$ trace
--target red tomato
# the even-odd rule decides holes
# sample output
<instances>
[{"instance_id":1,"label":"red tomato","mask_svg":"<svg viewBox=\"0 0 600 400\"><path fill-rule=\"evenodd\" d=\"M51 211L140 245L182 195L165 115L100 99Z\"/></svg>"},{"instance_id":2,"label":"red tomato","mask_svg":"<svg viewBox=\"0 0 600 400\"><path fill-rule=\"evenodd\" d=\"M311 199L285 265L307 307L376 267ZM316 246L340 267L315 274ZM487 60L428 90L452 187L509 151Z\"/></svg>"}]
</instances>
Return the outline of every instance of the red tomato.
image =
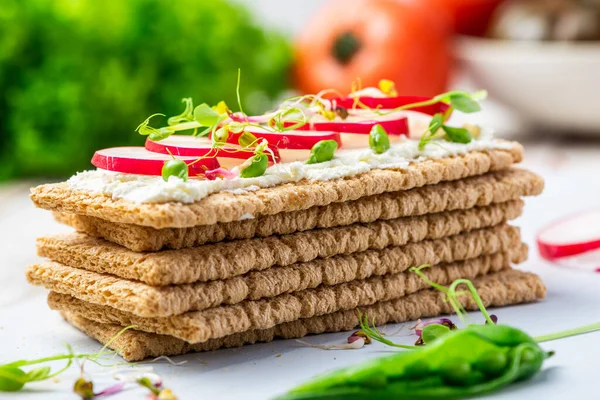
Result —
<instances>
[{"instance_id":1,"label":"red tomato","mask_svg":"<svg viewBox=\"0 0 600 400\"><path fill-rule=\"evenodd\" d=\"M363 87L376 86L381 78L394 80L399 95L412 95L433 96L445 91L451 62L449 50L449 25L444 12L437 12L428 2L421 0L333 0L321 9L299 36L296 47L295 81L299 89L306 93L316 93L323 89L334 89L344 94L348 93L352 82L360 77Z\"/></svg>"}]
</instances>

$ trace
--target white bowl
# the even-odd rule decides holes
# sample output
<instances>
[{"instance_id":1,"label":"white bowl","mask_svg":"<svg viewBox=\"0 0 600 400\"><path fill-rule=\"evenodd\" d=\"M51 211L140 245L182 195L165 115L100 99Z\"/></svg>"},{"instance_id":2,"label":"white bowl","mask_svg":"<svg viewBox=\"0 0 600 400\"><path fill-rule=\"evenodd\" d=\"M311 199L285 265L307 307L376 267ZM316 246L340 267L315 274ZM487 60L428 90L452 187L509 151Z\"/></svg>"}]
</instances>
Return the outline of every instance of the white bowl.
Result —
<instances>
[{"instance_id":1,"label":"white bowl","mask_svg":"<svg viewBox=\"0 0 600 400\"><path fill-rule=\"evenodd\" d=\"M477 87L488 90L490 97L507 105L526 121L556 130L600 135L600 42L580 42L574 43L552 42L520 42L468 37L460 37L457 41L455 53L469 77Z\"/></svg>"}]
</instances>

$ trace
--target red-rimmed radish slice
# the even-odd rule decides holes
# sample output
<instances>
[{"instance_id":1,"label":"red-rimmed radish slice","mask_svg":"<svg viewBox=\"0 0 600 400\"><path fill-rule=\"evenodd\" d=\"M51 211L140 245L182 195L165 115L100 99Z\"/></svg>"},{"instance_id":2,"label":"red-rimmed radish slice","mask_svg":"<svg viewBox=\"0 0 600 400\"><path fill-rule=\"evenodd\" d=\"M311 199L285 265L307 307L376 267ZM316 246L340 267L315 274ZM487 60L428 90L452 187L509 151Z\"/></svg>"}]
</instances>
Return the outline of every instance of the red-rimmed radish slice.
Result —
<instances>
[{"instance_id":1,"label":"red-rimmed radish slice","mask_svg":"<svg viewBox=\"0 0 600 400\"><path fill-rule=\"evenodd\" d=\"M359 97L360 102L369 108L376 109L376 108L385 109L393 109L415 103L431 100L431 98L418 96L399 96L395 97ZM431 105L413 108L409 109L412 111L433 115L437 113L442 113L446 112L449 106L441 102ZM355 103L355 97L346 97L333 99L336 105L349 109L353 108Z\"/></svg>"},{"instance_id":2,"label":"red-rimmed radish slice","mask_svg":"<svg viewBox=\"0 0 600 400\"><path fill-rule=\"evenodd\" d=\"M216 157L220 165L229 169L239 165L254 154L250 151L241 151L238 145L232 144L237 142L236 138L227 148L213 149L211 140L207 138L184 135L172 135L167 138L160 141L153 141L149 139L146 140L145 148L150 151L163 154L171 154L179 156L186 156L201 157L209 154ZM277 148L271 148L275 157L275 161L279 161L279 153ZM274 163L272 155L268 153L269 162ZM234 135L230 134L231 139Z\"/></svg>"},{"instance_id":3,"label":"red-rimmed radish slice","mask_svg":"<svg viewBox=\"0 0 600 400\"><path fill-rule=\"evenodd\" d=\"M161 154L149 151L142 147L115 147L96 151L91 161L92 164L98 168L111 171L131 174L152 175L160 176L164 162L173 158L167 154ZM203 174L205 170L209 170L219 168L219 162L213 158L207 158L189 166L189 175L194 176ZM195 161L198 157L175 157L189 164Z\"/></svg>"},{"instance_id":4,"label":"red-rimmed radish slice","mask_svg":"<svg viewBox=\"0 0 600 400\"><path fill-rule=\"evenodd\" d=\"M258 138L267 140L269 144L279 150L280 161L284 163L298 161L304 161L308 160L312 147L318 142L324 140L333 140L338 143L338 147L342 147L342 142L341 135L337 132L296 131L292 130L280 133L270 131L256 127L247 127L246 131L252 134ZM229 140L237 140L237 136L232 138L231 135Z\"/></svg>"},{"instance_id":5,"label":"red-rimmed radish slice","mask_svg":"<svg viewBox=\"0 0 600 400\"><path fill-rule=\"evenodd\" d=\"M324 140L333 140L338 143L338 147L342 147L342 141L338 132L328 131L320 131L318 132L302 130L301 131L295 130L286 131L281 133L269 131L265 129L261 129L257 127L247 127L245 130L260 139L265 139L272 145L276 147L280 150L284 149L293 150L310 150L318 142ZM230 140L236 140L238 139L230 136Z\"/></svg>"},{"instance_id":6,"label":"red-rimmed radish slice","mask_svg":"<svg viewBox=\"0 0 600 400\"><path fill-rule=\"evenodd\" d=\"M368 135L374 125L379 124L383 127L390 136L409 135L409 127L408 120L405 116L393 119L383 119L379 120L371 119L359 121L353 120L355 121L338 120L322 122L310 122L297 128L299 130L324 131L333 131L342 133L361 134ZM285 124L288 126L294 125L291 122ZM344 146L343 139L341 144Z\"/></svg>"},{"instance_id":7,"label":"red-rimmed radish slice","mask_svg":"<svg viewBox=\"0 0 600 400\"><path fill-rule=\"evenodd\" d=\"M538 234L537 239L537 245L541 256L545 259L552 261L580 255L600 249L600 210L597 210L578 214L562 219L541 230ZM598 257L596 267L600 267L600 257Z\"/></svg>"}]
</instances>

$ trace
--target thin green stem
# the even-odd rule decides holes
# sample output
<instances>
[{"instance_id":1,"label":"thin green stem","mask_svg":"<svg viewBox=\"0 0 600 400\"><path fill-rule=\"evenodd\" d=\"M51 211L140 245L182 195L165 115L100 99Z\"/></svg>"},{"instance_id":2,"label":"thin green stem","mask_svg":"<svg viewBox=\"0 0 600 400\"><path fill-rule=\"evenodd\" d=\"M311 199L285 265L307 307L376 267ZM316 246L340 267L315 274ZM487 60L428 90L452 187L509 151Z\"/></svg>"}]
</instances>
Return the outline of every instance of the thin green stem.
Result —
<instances>
[{"instance_id":1,"label":"thin green stem","mask_svg":"<svg viewBox=\"0 0 600 400\"><path fill-rule=\"evenodd\" d=\"M359 323L362 331L371 339L380 342L389 346L394 347L412 350L418 347L415 346L398 344L391 341L383 337L383 336L375 327L375 320L372 321L373 327L372 329L369 323L368 317L365 313L364 317L358 310Z\"/></svg>"},{"instance_id":2,"label":"thin green stem","mask_svg":"<svg viewBox=\"0 0 600 400\"><path fill-rule=\"evenodd\" d=\"M238 68L237 83L236 88L236 92L238 104L240 111L244 116L245 114L242 107L240 92L241 74L241 70L242 69Z\"/></svg>"},{"instance_id":3,"label":"thin green stem","mask_svg":"<svg viewBox=\"0 0 600 400\"><path fill-rule=\"evenodd\" d=\"M456 291L457 286L461 284L465 284L468 288L472 297L475 302L488 323L493 325L494 323L486 309L476 289L470 280L464 279L458 279L451 284L449 288L449 294L455 301L457 305L461 304L458 300L458 295Z\"/></svg>"},{"instance_id":4,"label":"thin green stem","mask_svg":"<svg viewBox=\"0 0 600 400\"><path fill-rule=\"evenodd\" d=\"M600 322L595 323L579 327L562 331L556 333L539 336L534 338L535 341L539 343L565 338L578 335L600 330Z\"/></svg>"},{"instance_id":5,"label":"thin green stem","mask_svg":"<svg viewBox=\"0 0 600 400\"><path fill-rule=\"evenodd\" d=\"M77 355L69 354L61 355L49 357L42 358L33 360L21 360L6 364L0 365L0 367L20 367L39 364L52 361L65 360L93 357L96 354L81 354Z\"/></svg>"}]
</instances>

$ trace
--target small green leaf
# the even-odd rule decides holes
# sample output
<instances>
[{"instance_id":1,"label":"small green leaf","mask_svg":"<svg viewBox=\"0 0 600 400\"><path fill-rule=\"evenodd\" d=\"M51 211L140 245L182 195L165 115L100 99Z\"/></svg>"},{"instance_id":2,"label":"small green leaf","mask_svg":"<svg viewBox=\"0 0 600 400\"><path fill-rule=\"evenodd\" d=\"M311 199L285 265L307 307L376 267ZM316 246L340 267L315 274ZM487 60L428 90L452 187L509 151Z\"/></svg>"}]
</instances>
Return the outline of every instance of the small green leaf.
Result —
<instances>
[{"instance_id":1,"label":"small green leaf","mask_svg":"<svg viewBox=\"0 0 600 400\"><path fill-rule=\"evenodd\" d=\"M309 158L306 162L306 164L312 164L324 162L332 160L336 151L338 147L338 143L333 140L321 140L314 145L311 150Z\"/></svg>"},{"instance_id":2,"label":"small green leaf","mask_svg":"<svg viewBox=\"0 0 600 400\"><path fill-rule=\"evenodd\" d=\"M45 366L28 371L26 375L26 378L28 382L37 381L47 379L50 374L51 370L50 366Z\"/></svg>"},{"instance_id":3,"label":"small green leaf","mask_svg":"<svg viewBox=\"0 0 600 400\"><path fill-rule=\"evenodd\" d=\"M261 153L257 153L246 161L244 164L247 164L240 170L240 177L245 178L249 178L258 177L264 175L268 166L268 158L267 154Z\"/></svg>"},{"instance_id":4,"label":"small green leaf","mask_svg":"<svg viewBox=\"0 0 600 400\"><path fill-rule=\"evenodd\" d=\"M431 134L435 134L440 128L442 128L444 120L444 117L442 113L437 113L439 114L435 114L430 122L429 127L429 131Z\"/></svg>"},{"instance_id":5,"label":"small green leaf","mask_svg":"<svg viewBox=\"0 0 600 400\"><path fill-rule=\"evenodd\" d=\"M447 139L451 142L460 143L466 144L472 142L472 137L468 130L464 128L458 128L446 126L444 125L442 128L446 134Z\"/></svg>"},{"instance_id":6,"label":"small green leaf","mask_svg":"<svg viewBox=\"0 0 600 400\"><path fill-rule=\"evenodd\" d=\"M384 128L379 124L374 125L370 132L369 137L369 145L372 150L377 154L381 154L387 151L390 147L390 143L388 135Z\"/></svg>"},{"instance_id":7,"label":"small green leaf","mask_svg":"<svg viewBox=\"0 0 600 400\"><path fill-rule=\"evenodd\" d=\"M0 392L12 392L21 390L27 381L25 372L19 368L6 366L2 366L4 367L0 367Z\"/></svg>"},{"instance_id":8,"label":"small green leaf","mask_svg":"<svg viewBox=\"0 0 600 400\"><path fill-rule=\"evenodd\" d=\"M167 129L159 129L148 136L149 139L153 141L160 141L165 139L169 137L173 132Z\"/></svg>"},{"instance_id":9,"label":"small green leaf","mask_svg":"<svg viewBox=\"0 0 600 400\"><path fill-rule=\"evenodd\" d=\"M256 136L249 132L245 131L240 135L238 139L238 143L241 147L245 148L254 145L257 141L258 140Z\"/></svg>"},{"instance_id":10,"label":"small green leaf","mask_svg":"<svg viewBox=\"0 0 600 400\"><path fill-rule=\"evenodd\" d=\"M459 111L466 113L472 113L477 112L481 110L481 108L478 102L468 95L464 94L454 94L450 96L450 102L453 108Z\"/></svg>"},{"instance_id":11,"label":"small green leaf","mask_svg":"<svg viewBox=\"0 0 600 400\"><path fill-rule=\"evenodd\" d=\"M223 116L218 113L205 103L204 103L194 108L194 119L202 126L208 127L216 125L223 120Z\"/></svg>"},{"instance_id":12,"label":"small green leaf","mask_svg":"<svg viewBox=\"0 0 600 400\"><path fill-rule=\"evenodd\" d=\"M452 331L447 326L440 324L431 324L424 327L423 328L421 336L425 344L429 344L434 340Z\"/></svg>"}]
</instances>

